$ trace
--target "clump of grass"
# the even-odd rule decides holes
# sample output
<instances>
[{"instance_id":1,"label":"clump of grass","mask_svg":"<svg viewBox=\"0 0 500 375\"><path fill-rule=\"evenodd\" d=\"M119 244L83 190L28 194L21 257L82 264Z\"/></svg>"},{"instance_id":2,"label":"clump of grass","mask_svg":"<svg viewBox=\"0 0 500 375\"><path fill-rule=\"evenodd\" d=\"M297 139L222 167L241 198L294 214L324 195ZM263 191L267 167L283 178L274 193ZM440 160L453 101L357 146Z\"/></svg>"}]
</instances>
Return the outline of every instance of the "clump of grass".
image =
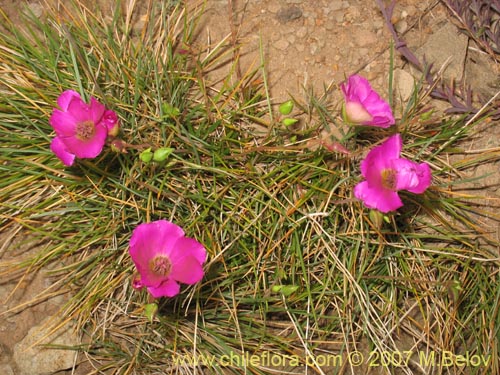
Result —
<instances>
[{"instance_id":1,"label":"clump of grass","mask_svg":"<svg viewBox=\"0 0 500 375\"><path fill-rule=\"evenodd\" d=\"M72 290L71 297L61 311L62 320L76 320L88 339L83 351L98 373L268 373L272 370L339 373L350 367L346 356L358 349L367 355L372 348L382 351L411 351L415 354L399 367L407 374L416 368L427 371L418 358L418 351L491 354L491 362L477 369L477 374L498 372L498 295L498 255L491 250L499 242L473 224L477 214L496 217L475 207L470 196L453 192L460 181L460 170L499 158L496 151L450 162L450 154L461 155L460 143L472 134L483 118L447 117L428 111L428 93L418 84L397 125L405 137L405 157L431 164L434 175L433 187L424 196L404 195L405 208L379 222L352 196L352 188L359 178L359 160L366 150L393 130L350 133L346 145L350 155L304 146L316 141L320 130L342 128L337 107L325 96L296 103L306 115L294 142L273 118L261 77L265 72L260 68L215 83L207 72L235 56L228 42L198 50L193 39L197 18L173 0L149 5L142 29L133 29L130 23L134 8L123 14L118 7L109 18L91 12L76 0L71 11L59 15L53 8L46 21L35 19L23 30L7 22L0 46L0 66L2 77L0 107L1 172L0 191L2 231L29 232L44 242L44 249L19 265L30 271L51 265L56 287ZM199 285L184 288L178 297L160 300L160 311L151 323L142 312L149 296L131 289L133 266L127 252L131 232L137 224L161 218L172 220L205 245L209 253L205 279ZM96 159L81 161L74 167L65 169L48 149L52 131L47 121L59 93L69 87L97 97L120 115L123 141L136 145L124 153L106 152ZM174 147L170 160L163 164L145 164L137 157L142 148ZM341 361L325 367L319 355L340 355ZM265 353L282 357L280 364L265 362ZM262 360L252 363L240 359L255 354ZM258 137L253 131L257 124L267 130ZM235 362L222 362L227 356Z\"/></svg>"}]
</instances>

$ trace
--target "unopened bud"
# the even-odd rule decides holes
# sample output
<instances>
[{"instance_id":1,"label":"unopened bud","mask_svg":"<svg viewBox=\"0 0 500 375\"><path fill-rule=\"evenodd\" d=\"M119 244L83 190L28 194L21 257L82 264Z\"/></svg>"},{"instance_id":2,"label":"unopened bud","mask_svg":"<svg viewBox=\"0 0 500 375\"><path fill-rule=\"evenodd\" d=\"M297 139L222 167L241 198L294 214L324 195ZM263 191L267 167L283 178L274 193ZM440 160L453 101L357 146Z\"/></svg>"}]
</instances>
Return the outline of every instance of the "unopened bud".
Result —
<instances>
[{"instance_id":1,"label":"unopened bud","mask_svg":"<svg viewBox=\"0 0 500 375\"><path fill-rule=\"evenodd\" d=\"M155 316L158 310L158 305L155 303L149 303L144 306L144 316L148 318L149 322L152 323Z\"/></svg>"},{"instance_id":2,"label":"unopened bud","mask_svg":"<svg viewBox=\"0 0 500 375\"><path fill-rule=\"evenodd\" d=\"M107 129L107 133L109 137L114 137L118 136L120 129L118 118L115 112L111 110L106 110L103 116L103 121Z\"/></svg>"},{"instance_id":3,"label":"unopened bud","mask_svg":"<svg viewBox=\"0 0 500 375\"><path fill-rule=\"evenodd\" d=\"M165 161L168 157L174 150L173 148L163 147L165 148L160 148L154 151L153 158L153 160L157 162L161 162Z\"/></svg>"},{"instance_id":4,"label":"unopened bud","mask_svg":"<svg viewBox=\"0 0 500 375\"><path fill-rule=\"evenodd\" d=\"M294 118L286 118L282 120L283 125L287 127L293 125L298 122L298 120Z\"/></svg>"},{"instance_id":5,"label":"unopened bud","mask_svg":"<svg viewBox=\"0 0 500 375\"><path fill-rule=\"evenodd\" d=\"M153 158L153 153L151 150L151 148L148 148L140 153L139 158L145 163L149 163Z\"/></svg>"},{"instance_id":6,"label":"unopened bud","mask_svg":"<svg viewBox=\"0 0 500 375\"><path fill-rule=\"evenodd\" d=\"M279 107L279 111L282 115L286 115L290 114L293 109L294 105L292 100L288 100L280 105Z\"/></svg>"}]
</instances>

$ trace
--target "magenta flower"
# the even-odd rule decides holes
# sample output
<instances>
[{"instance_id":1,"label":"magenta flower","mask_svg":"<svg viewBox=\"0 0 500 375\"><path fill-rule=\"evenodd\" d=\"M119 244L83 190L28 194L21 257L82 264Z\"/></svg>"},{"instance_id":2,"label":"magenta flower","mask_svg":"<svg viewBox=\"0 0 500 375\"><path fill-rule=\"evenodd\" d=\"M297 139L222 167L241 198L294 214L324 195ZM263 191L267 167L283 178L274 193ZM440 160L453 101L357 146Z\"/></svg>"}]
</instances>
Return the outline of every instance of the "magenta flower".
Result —
<instances>
[{"instance_id":1,"label":"magenta flower","mask_svg":"<svg viewBox=\"0 0 500 375\"><path fill-rule=\"evenodd\" d=\"M365 78L358 75L351 75L346 82L341 85L341 89L344 95L345 101L343 109L346 120L350 123L357 125L370 125L385 128L389 127L395 123L391 108L387 102L382 99L376 91L374 91L369 83Z\"/></svg>"},{"instance_id":2,"label":"magenta flower","mask_svg":"<svg viewBox=\"0 0 500 375\"><path fill-rule=\"evenodd\" d=\"M49 121L56 133L56 137L53 140L50 147L54 153L65 165L70 166L74 163L75 157L82 158L94 158L100 154L106 141L108 135L117 135L119 128L117 116L114 111L106 110L105 106L92 97L89 104L85 103L77 92L71 90L67 90L62 93L56 101L60 109L54 109Z\"/></svg>"},{"instance_id":3,"label":"magenta flower","mask_svg":"<svg viewBox=\"0 0 500 375\"><path fill-rule=\"evenodd\" d=\"M155 222L141 224L135 228L131 238L129 252L138 272L137 276L133 283L134 288L140 289L146 287L154 298L175 296L179 293L180 287L179 283L194 284L200 281L204 275L202 266L207 256L206 251L202 244L191 238L185 238L182 228L166 220L153 221Z\"/></svg>"},{"instance_id":4,"label":"magenta flower","mask_svg":"<svg viewBox=\"0 0 500 375\"><path fill-rule=\"evenodd\" d=\"M354 189L354 193L355 197L363 201L367 207L378 210L385 213L395 210L404 205L403 204L397 192L400 190L405 190L417 194L423 193L429 186L431 182L431 173L429 165L426 163L419 164L404 158L400 158L400 154L402 147L402 139L400 134L395 134L389 138L380 145L372 149L361 163L361 172L365 180L357 184Z\"/></svg>"}]
</instances>

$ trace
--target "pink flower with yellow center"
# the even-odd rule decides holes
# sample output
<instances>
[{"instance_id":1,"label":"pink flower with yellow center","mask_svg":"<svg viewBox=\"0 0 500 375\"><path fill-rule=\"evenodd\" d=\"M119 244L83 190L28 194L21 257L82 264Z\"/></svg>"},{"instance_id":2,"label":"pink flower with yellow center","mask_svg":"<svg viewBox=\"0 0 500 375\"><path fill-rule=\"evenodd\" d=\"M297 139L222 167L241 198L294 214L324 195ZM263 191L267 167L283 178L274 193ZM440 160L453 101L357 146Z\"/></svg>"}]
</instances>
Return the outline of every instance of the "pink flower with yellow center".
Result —
<instances>
[{"instance_id":1,"label":"pink flower with yellow center","mask_svg":"<svg viewBox=\"0 0 500 375\"><path fill-rule=\"evenodd\" d=\"M387 128L395 123L391 108L387 102L381 98L377 92L373 90L369 82L364 77L357 75L352 75L341 86L345 101L343 109L344 115L348 122L355 125L368 125Z\"/></svg>"},{"instance_id":2,"label":"pink flower with yellow center","mask_svg":"<svg viewBox=\"0 0 500 375\"><path fill-rule=\"evenodd\" d=\"M354 189L354 193L355 197L363 201L368 208L376 209L382 212L386 213L400 208L403 204L398 194L398 190L406 190L412 193L419 194L423 193L430 185L432 176L430 168L427 163L417 163L400 157L402 146L402 139L400 134L395 134L389 138L380 145L372 149L361 163L361 172L365 180L357 184Z\"/></svg>"},{"instance_id":3,"label":"pink flower with yellow center","mask_svg":"<svg viewBox=\"0 0 500 375\"><path fill-rule=\"evenodd\" d=\"M51 144L51 149L54 153L65 165L70 166L74 163L75 158L95 158L100 154L106 141L108 135L117 135L119 128L117 114L111 110L107 110L104 105L100 103L94 98L90 98L90 104L85 103L77 92L71 90L67 90L62 93L56 101L60 109L54 109L49 121L56 133L56 135Z\"/></svg>"},{"instance_id":4,"label":"pink flower with yellow center","mask_svg":"<svg viewBox=\"0 0 500 375\"><path fill-rule=\"evenodd\" d=\"M142 223L134 229L131 237L129 251L132 259L137 269L138 274L133 283L134 288L140 289L146 287L154 298L164 297L172 297L178 294L180 290L179 283L194 284L200 281L204 275L202 266L206 260L207 254L203 245L194 239L185 237L182 228L166 220L159 220L149 223Z\"/></svg>"}]
</instances>

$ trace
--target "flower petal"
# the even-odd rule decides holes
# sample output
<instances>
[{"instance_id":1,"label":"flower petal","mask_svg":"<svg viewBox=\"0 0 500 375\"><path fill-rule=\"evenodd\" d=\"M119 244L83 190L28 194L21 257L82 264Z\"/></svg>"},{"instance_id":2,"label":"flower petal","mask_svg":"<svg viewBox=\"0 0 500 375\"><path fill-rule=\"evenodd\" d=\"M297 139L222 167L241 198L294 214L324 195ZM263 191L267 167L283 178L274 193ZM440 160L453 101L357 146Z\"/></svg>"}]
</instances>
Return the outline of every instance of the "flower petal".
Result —
<instances>
[{"instance_id":1,"label":"flower petal","mask_svg":"<svg viewBox=\"0 0 500 375\"><path fill-rule=\"evenodd\" d=\"M106 110L105 106L96 100L95 98L91 97L90 99L90 103L89 107L90 117L95 124L99 124L101 121Z\"/></svg>"},{"instance_id":2,"label":"flower petal","mask_svg":"<svg viewBox=\"0 0 500 375\"><path fill-rule=\"evenodd\" d=\"M348 77L347 81L341 85L341 89L344 94L346 101L356 101L360 102L364 101L369 94L372 90L371 86L368 81L368 80L361 76L357 75L353 75Z\"/></svg>"},{"instance_id":3,"label":"flower petal","mask_svg":"<svg viewBox=\"0 0 500 375\"><path fill-rule=\"evenodd\" d=\"M67 111L74 118L76 123L79 123L88 121L92 121L91 109L89 105L79 98L73 97L68 106ZM98 123L94 121L95 124Z\"/></svg>"},{"instance_id":4,"label":"flower petal","mask_svg":"<svg viewBox=\"0 0 500 375\"><path fill-rule=\"evenodd\" d=\"M355 197L363 201L364 204L369 208L376 209L384 213L396 210L404 205L396 192L391 190L382 188L370 186L367 181L363 181L355 186L354 191Z\"/></svg>"},{"instance_id":5,"label":"flower petal","mask_svg":"<svg viewBox=\"0 0 500 375\"><path fill-rule=\"evenodd\" d=\"M67 112L62 111L55 108L49 120L49 122L54 129L57 135L61 137L70 137L75 136L76 130L76 121L72 114Z\"/></svg>"},{"instance_id":6,"label":"flower petal","mask_svg":"<svg viewBox=\"0 0 500 375\"><path fill-rule=\"evenodd\" d=\"M418 164L418 168L417 173L419 177L419 184L413 188L407 190L410 192L417 194L421 194L431 185L432 179L432 173L430 167L426 162Z\"/></svg>"},{"instance_id":7,"label":"flower petal","mask_svg":"<svg viewBox=\"0 0 500 375\"><path fill-rule=\"evenodd\" d=\"M370 123L373 119L372 115L369 113L361 103L353 101L345 102L345 112L348 122L355 124L361 124Z\"/></svg>"},{"instance_id":8,"label":"flower petal","mask_svg":"<svg viewBox=\"0 0 500 375\"><path fill-rule=\"evenodd\" d=\"M206 260L206 251L202 244L191 238L182 237L177 241L170 255L170 259L172 263L172 271L170 276L174 279L183 283L190 284L198 283L203 277L204 273L202 265Z\"/></svg>"},{"instance_id":9,"label":"flower petal","mask_svg":"<svg viewBox=\"0 0 500 375\"><path fill-rule=\"evenodd\" d=\"M61 137L61 139L67 147L68 150L73 153L79 158L94 158L98 156L101 152L103 148L106 141L107 135L107 129L102 126L96 126L94 135L91 139L87 141L83 141L79 139L74 136L68 137Z\"/></svg>"},{"instance_id":10,"label":"flower petal","mask_svg":"<svg viewBox=\"0 0 500 375\"><path fill-rule=\"evenodd\" d=\"M358 75L351 75L346 82L341 85L341 89L344 95L345 101L345 111L349 121L355 124L376 126L386 128L395 123L390 105L384 100L380 96L371 86L369 82L365 78Z\"/></svg>"},{"instance_id":11,"label":"flower petal","mask_svg":"<svg viewBox=\"0 0 500 375\"><path fill-rule=\"evenodd\" d=\"M158 220L153 222L140 224L133 231L130 241L130 253L134 262L143 262L148 263L150 259L158 255L168 255L172 250L166 251L165 248L172 249L179 238L184 237L184 232L182 228L166 220Z\"/></svg>"},{"instance_id":12,"label":"flower petal","mask_svg":"<svg viewBox=\"0 0 500 375\"><path fill-rule=\"evenodd\" d=\"M129 253L141 277L143 285L150 286L157 286L166 279L165 277L159 276L153 273L150 268L150 261L156 257L161 255L170 257L172 250L178 239L184 236L182 228L172 223L165 220L159 220L149 223L145 223L141 224L134 229L130 241Z\"/></svg>"},{"instance_id":13,"label":"flower petal","mask_svg":"<svg viewBox=\"0 0 500 375\"><path fill-rule=\"evenodd\" d=\"M413 193L420 194L424 192L429 186L431 182L431 173L429 165L426 163L419 164L415 162L405 159L397 159L392 162L395 170L397 171L397 177L396 186L397 190L407 190Z\"/></svg>"},{"instance_id":14,"label":"flower petal","mask_svg":"<svg viewBox=\"0 0 500 375\"><path fill-rule=\"evenodd\" d=\"M381 98L375 91L372 91L362 103L366 109L372 117L371 123L365 122L364 125L373 125L385 128L389 127L395 123L395 120L393 116L392 111L388 103Z\"/></svg>"},{"instance_id":15,"label":"flower petal","mask_svg":"<svg viewBox=\"0 0 500 375\"><path fill-rule=\"evenodd\" d=\"M154 298L167 297L172 297L180 293L180 286L176 281L172 279L168 279L157 287L147 287L148 290Z\"/></svg>"},{"instance_id":16,"label":"flower petal","mask_svg":"<svg viewBox=\"0 0 500 375\"><path fill-rule=\"evenodd\" d=\"M61 140L59 137L55 137L52 141L50 147L51 151L67 166L69 166L73 165L75 157L75 155L71 153L67 150L66 146Z\"/></svg>"},{"instance_id":17,"label":"flower petal","mask_svg":"<svg viewBox=\"0 0 500 375\"><path fill-rule=\"evenodd\" d=\"M381 144L375 147L370 151L362 162L360 166L363 177L364 177L372 183L381 179L381 173L384 169L388 169L392 168L392 160L398 159L402 148L402 139L399 133L388 138Z\"/></svg>"},{"instance_id":18,"label":"flower petal","mask_svg":"<svg viewBox=\"0 0 500 375\"><path fill-rule=\"evenodd\" d=\"M141 289L145 287L145 286L142 282L140 274L136 274L133 279L132 282L132 287L135 289Z\"/></svg>"},{"instance_id":19,"label":"flower petal","mask_svg":"<svg viewBox=\"0 0 500 375\"><path fill-rule=\"evenodd\" d=\"M203 268L199 261L192 255L185 255L187 256L182 256L172 259L172 271L170 277L175 280L187 284L194 284L198 282L203 278L204 274Z\"/></svg>"},{"instance_id":20,"label":"flower petal","mask_svg":"<svg viewBox=\"0 0 500 375\"><path fill-rule=\"evenodd\" d=\"M101 121L103 125L107 128L108 134L109 136L116 137L118 134L120 129L118 121L118 118L115 112L111 110L106 110L104 113Z\"/></svg>"},{"instance_id":21,"label":"flower petal","mask_svg":"<svg viewBox=\"0 0 500 375\"><path fill-rule=\"evenodd\" d=\"M72 100L75 99L82 101L81 97L79 93L73 90L66 90L58 97L57 102L57 103L59 107L62 111L67 111Z\"/></svg>"},{"instance_id":22,"label":"flower petal","mask_svg":"<svg viewBox=\"0 0 500 375\"><path fill-rule=\"evenodd\" d=\"M202 264L206 261L207 255L206 250L202 244L192 238L183 237L178 239L178 240L175 244L175 251L170 256L173 262L178 256L192 255L197 259L200 264Z\"/></svg>"},{"instance_id":23,"label":"flower petal","mask_svg":"<svg viewBox=\"0 0 500 375\"><path fill-rule=\"evenodd\" d=\"M146 286L154 297L167 296L172 296L178 293L180 288L178 282L193 284L201 280L204 274L202 265L206 260L206 251L202 244L193 239L184 237L184 233L181 227L165 220L160 220L153 222L139 225L134 231L131 238L129 252L140 276L140 281L137 285ZM167 256L170 262L170 273L155 273L151 268L151 261L159 256Z\"/></svg>"}]
</instances>

